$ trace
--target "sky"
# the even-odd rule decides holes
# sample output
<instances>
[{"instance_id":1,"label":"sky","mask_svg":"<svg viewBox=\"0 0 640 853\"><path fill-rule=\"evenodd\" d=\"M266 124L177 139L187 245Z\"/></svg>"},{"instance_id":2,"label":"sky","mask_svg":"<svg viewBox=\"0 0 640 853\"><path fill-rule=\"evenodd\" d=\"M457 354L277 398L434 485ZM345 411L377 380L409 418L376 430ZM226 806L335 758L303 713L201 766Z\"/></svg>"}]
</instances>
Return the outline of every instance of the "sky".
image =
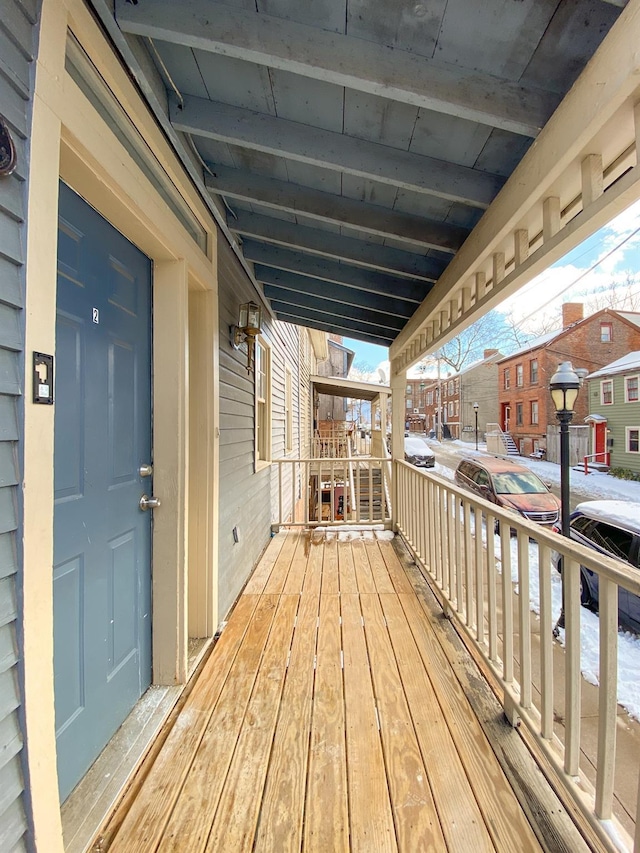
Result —
<instances>
[{"instance_id":1,"label":"sky","mask_svg":"<svg viewBox=\"0 0 640 853\"><path fill-rule=\"evenodd\" d=\"M515 321L525 329L535 327L541 319L558 315L562 302L587 302L609 290L612 281L625 282L629 275L633 281L632 291L640 296L640 201L638 201L554 265L522 288L514 295L500 305L497 310L505 314L512 312ZM356 352L354 366L368 366L375 374L382 368L388 381L389 374L388 351L384 348L345 337L343 344ZM379 381L377 374L373 379Z\"/></svg>"}]
</instances>

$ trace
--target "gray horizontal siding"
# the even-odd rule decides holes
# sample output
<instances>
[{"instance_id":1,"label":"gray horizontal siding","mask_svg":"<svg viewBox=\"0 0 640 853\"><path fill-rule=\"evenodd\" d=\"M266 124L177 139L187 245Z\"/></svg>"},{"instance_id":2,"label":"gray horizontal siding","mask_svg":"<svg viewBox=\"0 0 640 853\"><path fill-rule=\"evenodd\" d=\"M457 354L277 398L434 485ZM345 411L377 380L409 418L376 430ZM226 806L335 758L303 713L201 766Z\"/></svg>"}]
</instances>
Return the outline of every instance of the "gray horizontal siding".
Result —
<instances>
[{"instance_id":1,"label":"gray horizontal siding","mask_svg":"<svg viewBox=\"0 0 640 853\"><path fill-rule=\"evenodd\" d=\"M246 369L246 355L241 351L233 349L229 341L229 327L237 322L238 305L255 297L250 282L225 240L221 237L218 242L218 277L220 340L220 404L219 535L219 612L221 618L228 612L241 590L270 537L270 471L268 467L254 473L254 407L253 376L248 376ZM234 543L233 528L238 527L240 534L239 542Z\"/></svg>"},{"instance_id":2,"label":"gray horizontal siding","mask_svg":"<svg viewBox=\"0 0 640 853\"><path fill-rule=\"evenodd\" d=\"M277 471L275 466L265 466L256 471L254 455L254 377L246 375L246 354L233 348L229 342L229 327L236 322L239 303L256 297L252 287L240 265L225 241L220 238L218 248L220 339L220 435L219 596L221 617L228 612L269 540L274 507L277 503ZM298 445L300 413L299 376L300 330L294 326L278 322L266 317L263 321L262 336L270 347L271 367L271 420L272 459L285 456L285 391L287 366L292 374L293 455L298 455ZM240 530L239 542L235 543L233 537L234 526Z\"/></svg>"},{"instance_id":3,"label":"gray horizontal siding","mask_svg":"<svg viewBox=\"0 0 640 853\"><path fill-rule=\"evenodd\" d=\"M18 565L16 535L19 524L17 487L20 480L18 466L20 433L17 408L23 385L24 297L24 247L26 243L26 210L28 165L28 136L31 108L31 91L34 30L39 8L39 0L0 0L0 110L12 133L18 157L17 168L11 177L0 178L0 851L27 850L28 823L25 811L23 762L24 756L24 736L21 730L21 673L19 592L22 568Z\"/></svg>"}]
</instances>

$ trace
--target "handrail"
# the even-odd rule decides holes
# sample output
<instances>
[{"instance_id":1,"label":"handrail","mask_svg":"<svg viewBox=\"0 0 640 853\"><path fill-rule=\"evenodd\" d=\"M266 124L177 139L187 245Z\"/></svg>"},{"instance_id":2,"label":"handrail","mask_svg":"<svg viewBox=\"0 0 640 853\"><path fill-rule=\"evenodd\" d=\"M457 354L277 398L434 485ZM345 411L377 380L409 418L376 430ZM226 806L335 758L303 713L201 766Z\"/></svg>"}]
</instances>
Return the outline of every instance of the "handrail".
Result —
<instances>
[{"instance_id":1,"label":"handrail","mask_svg":"<svg viewBox=\"0 0 640 853\"><path fill-rule=\"evenodd\" d=\"M276 472L277 495L272 502L272 528L277 529L282 526L314 526L327 524L335 525L359 523L391 525L391 507L388 495L388 477L385 470L388 460L384 458L360 457L350 457L288 458L273 460L272 465Z\"/></svg>"},{"instance_id":2,"label":"handrail","mask_svg":"<svg viewBox=\"0 0 640 853\"><path fill-rule=\"evenodd\" d=\"M607 451L591 454L584 456L584 471L585 475L589 475L588 464L588 460L592 458L594 462L601 462L606 465L610 467L610 453L611 452ZM604 460L599 459L598 457L604 457Z\"/></svg>"},{"instance_id":3,"label":"handrail","mask_svg":"<svg viewBox=\"0 0 640 853\"><path fill-rule=\"evenodd\" d=\"M422 570L434 584L448 614L456 621L462 633L478 650L497 679L497 694L512 725L522 720L554 766L559 783L566 787L579 809L597 833L605 850L634 849L630 836L612 815L616 748L617 702L618 588L640 595L640 572L473 495L436 474L395 459L397 528ZM599 610L600 676L598 718L598 746L595 785L590 784L585 767L581 767L581 699L582 679L580 665L581 631L580 582L581 565L598 574L600 594ZM564 672L554 679L554 625L560 609L559 578L551 559L554 551L561 557L563 568L565 624ZM530 624L530 595L515 593L530 589L536 559L539 591L539 652L532 642L532 629L520 631L519 626ZM558 688L564 690L564 730L557 731L555 709ZM539 680L535 691L532 672L540 672ZM519 670L519 681L515 679L516 664ZM497 521L500 533L493 533ZM518 620L513 617L517 605Z\"/></svg>"}]
</instances>

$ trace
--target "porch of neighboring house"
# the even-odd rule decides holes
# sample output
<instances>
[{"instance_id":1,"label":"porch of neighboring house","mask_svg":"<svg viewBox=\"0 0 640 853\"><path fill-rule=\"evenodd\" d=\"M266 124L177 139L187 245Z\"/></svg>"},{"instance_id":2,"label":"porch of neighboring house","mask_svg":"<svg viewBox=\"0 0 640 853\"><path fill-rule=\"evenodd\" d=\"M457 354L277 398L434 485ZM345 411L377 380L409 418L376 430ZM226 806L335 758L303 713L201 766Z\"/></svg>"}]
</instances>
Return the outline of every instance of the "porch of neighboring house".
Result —
<instances>
[{"instance_id":1,"label":"porch of neighboring house","mask_svg":"<svg viewBox=\"0 0 640 853\"><path fill-rule=\"evenodd\" d=\"M593 837L586 842L540 772L518 732L506 722L501 707L400 539L383 530L353 532L290 529L277 532L239 599L220 638L93 848L102 851L306 850L342 850L573 851L596 849Z\"/></svg>"}]
</instances>

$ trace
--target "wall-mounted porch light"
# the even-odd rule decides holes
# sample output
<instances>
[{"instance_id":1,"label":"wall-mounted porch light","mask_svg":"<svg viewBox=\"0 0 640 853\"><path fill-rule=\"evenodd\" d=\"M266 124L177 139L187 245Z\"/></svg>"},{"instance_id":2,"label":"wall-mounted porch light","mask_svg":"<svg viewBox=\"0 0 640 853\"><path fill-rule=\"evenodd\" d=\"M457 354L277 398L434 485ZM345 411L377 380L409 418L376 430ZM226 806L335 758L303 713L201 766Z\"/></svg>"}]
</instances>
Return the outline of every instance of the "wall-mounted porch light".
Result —
<instances>
[{"instance_id":1,"label":"wall-mounted porch light","mask_svg":"<svg viewBox=\"0 0 640 853\"><path fill-rule=\"evenodd\" d=\"M240 349L243 343L247 343L247 372L250 373L253 368L255 344L255 340L261 331L261 307L253 302L240 304L238 324L231 327L231 342L235 349Z\"/></svg>"}]
</instances>

